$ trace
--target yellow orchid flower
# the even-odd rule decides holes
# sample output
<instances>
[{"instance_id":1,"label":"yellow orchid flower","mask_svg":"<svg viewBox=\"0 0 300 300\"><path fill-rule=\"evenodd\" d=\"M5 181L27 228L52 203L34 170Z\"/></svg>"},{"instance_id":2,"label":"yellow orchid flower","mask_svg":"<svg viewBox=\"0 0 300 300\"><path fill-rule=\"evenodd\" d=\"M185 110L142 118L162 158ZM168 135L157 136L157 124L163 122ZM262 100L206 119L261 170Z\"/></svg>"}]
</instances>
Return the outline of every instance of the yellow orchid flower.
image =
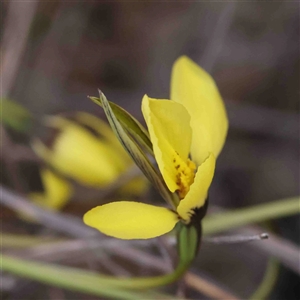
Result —
<instances>
[{"instance_id":1,"label":"yellow orchid flower","mask_svg":"<svg viewBox=\"0 0 300 300\"><path fill-rule=\"evenodd\" d=\"M42 169L40 172L42 181L44 188L44 193L33 193L29 194L29 198L33 200L36 204L50 210L59 210L64 207L67 202L69 201L72 194L72 188L68 181L64 179L50 170L48 169Z\"/></svg>"},{"instance_id":2,"label":"yellow orchid flower","mask_svg":"<svg viewBox=\"0 0 300 300\"><path fill-rule=\"evenodd\" d=\"M184 56L178 59L173 66L171 82L171 100L164 100L152 99L145 95L142 101L142 110L149 132L155 158L162 177L170 192L178 194L179 200L176 211L147 204L125 201L115 202L99 206L87 212L84 216L84 223L99 230L105 234L122 239L144 239L156 237L171 231L179 220L188 225L193 221L193 216L205 207L208 191L213 178L216 158L219 154L224 144L228 127L228 123L224 104L217 88L211 76L188 58Z\"/></svg>"},{"instance_id":3,"label":"yellow orchid flower","mask_svg":"<svg viewBox=\"0 0 300 300\"><path fill-rule=\"evenodd\" d=\"M51 147L46 147L41 141L37 140L33 143L33 148L37 154L54 168L66 176L73 179L81 184L95 188L102 188L114 182L121 174L125 172L132 163L131 159L122 147L113 133L110 127L102 120L90 114L82 112L77 112L74 116L76 122L69 119L58 116L54 116L46 118L46 124L51 127L58 129L58 133ZM139 180L142 178L136 178L130 182L122 189L125 193L138 194L145 190L145 180Z\"/></svg>"}]
</instances>

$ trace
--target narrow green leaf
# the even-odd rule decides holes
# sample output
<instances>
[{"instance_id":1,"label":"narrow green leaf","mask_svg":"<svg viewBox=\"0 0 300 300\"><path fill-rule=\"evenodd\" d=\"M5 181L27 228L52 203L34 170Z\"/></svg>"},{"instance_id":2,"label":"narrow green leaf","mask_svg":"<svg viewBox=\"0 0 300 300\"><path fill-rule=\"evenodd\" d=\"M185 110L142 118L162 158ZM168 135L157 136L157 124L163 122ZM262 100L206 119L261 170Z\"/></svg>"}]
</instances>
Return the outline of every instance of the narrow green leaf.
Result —
<instances>
[{"instance_id":1,"label":"narrow green leaf","mask_svg":"<svg viewBox=\"0 0 300 300\"><path fill-rule=\"evenodd\" d=\"M125 150L126 150L144 174L158 191L162 196L172 207L176 207L173 200L172 195L169 191L164 182L161 175L154 167L151 163L148 158L137 143L125 130L115 115L111 107L104 94L100 92L100 100L105 113L112 128Z\"/></svg>"},{"instance_id":2,"label":"narrow green leaf","mask_svg":"<svg viewBox=\"0 0 300 300\"><path fill-rule=\"evenodd\" d=\"M145 128L140 122L129 113L121 107L114 103L109 101L109 104L115 116L125 129L129 131L136 140L143 146L144 146L147 151L153 156L153 152L152 143L149 137L148 131ZM103 106L101 98L93 97L89 97L92 101L103 108ZM100 94L101 96L101 91Z\"/></svg>"},{"instance_id":3,"label":"narrow green leaf","mask_svg":"<svg viewBox=\"0 0 300 300\"><path fill-rule=\"evenodd\" d=\"M32 116L30 112L28 110L18 103L7 99L1 99L0 104L1 118L1 122L6 125L18 131L25 132L29 130L32 125Z\"/></svg>"},{"instance_id":4,"label":"narrow green leaf","mask_svg":"<svg viewBox=\"0 0 300 300\"><path fill-rule=\"evenodd\" d=\"M144 291L141 293L136 290L140 290L160 287L174 282L180 278L187 270L189 264L184 263L180 263L172 273L153 277L135 278L118 278L110 276L100 275L92 271L88 271L76 268L38 262L28 261L2 254L1 259L0 269L20 276L71 290L85 292L92 295L104 296L116 299L178 299L177 297L159 293Z\"/></svg>"},{"instance_id":5,"label":"narrow green leaf","mask_svg":"<svg viewBox=\"0 0 300 300\"><path fill-rule=\"evenodd\" d=\"M300 197L295 197L293 198L289 198L253 206L252 207L237 209L235 210L217 213L210 215L204 218L202 222L203 226L203 234L208 235L213 234L247 225L272 219L283 217L300 213Z\"/></svg>"},{"instance_id":6,"label":"narrow green leaf","mask_svg":"<svg viewBox=\"0 0 300 300\"><path fill-rule=\"evenodd\" d=\"M101 276L95 273L78 269L56 265L52 265L38 262L27 261L12 257L3 254L1 257L1 262L0 269L7 272L23 277L59 287L75 291L78 291L98 296L102 296L114 299L177 299L168 295L151 292L141 292L130 290L131 279L119 279L105 276ZM123 281L127 283L127 288L117 285ZM151 287L155 287L155 284L160 283L157 279ZM166 276L170 277L170 273Z\"/></svg>"}]
</instances>

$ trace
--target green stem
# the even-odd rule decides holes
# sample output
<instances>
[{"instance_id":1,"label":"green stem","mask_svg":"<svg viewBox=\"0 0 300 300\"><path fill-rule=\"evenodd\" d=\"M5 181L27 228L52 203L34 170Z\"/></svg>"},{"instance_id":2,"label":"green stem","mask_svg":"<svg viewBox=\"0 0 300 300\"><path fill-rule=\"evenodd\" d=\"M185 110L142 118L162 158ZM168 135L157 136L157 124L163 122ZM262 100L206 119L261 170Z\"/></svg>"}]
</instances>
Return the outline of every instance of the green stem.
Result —
<instances>
[{"instance_id":1,"label":"green stem","mask_svg":"<svg viewBox=\"0 0 300 300\"><path fill-rule=\"evenodd\" d=\"M250 224L264 221L275 218L283 217L291 215L300 213L300 197L294 197L264 204L253 206L249 208L244 208L226 212L222 212L210 215L204 218L202 222L203 226L203 235L209 235Z\"/></svg>"},{"instance_id":2,"label":"green stem","mask_svg":"<svg viewBox=\"0 0 300 300\"><path fill-rule=\"evenodd\" d=\"M182 224L178 228L179 263L173 273L153 277L120 279L114 277L99 275L93 272L55 265L49 265L42 263L24 261L4 255L2 257L2 262L1 266L2 270L6 271L29 278L63 287L86 291L87 288L90 292L95 293L95 288L98 292L99 285L107 288L104 292L109 296L119 297L119 289L148 289L166 285L175 281L181 277L185 273L196 254L200 239L200 226L199 231L193 226L187 226ZM103 293L102 287L100 292Z\"/></svg>"},{"instance_id":3,"label":"green stem","mask_svg":"<svg viewBox=\"0 0 300 300\"><path fill-rule=\"evenodd\" d=\"M164 275L153 277L138 278L120 279L110 279L110 283L114 285L120 286L124 288L139 289L147 289L166 285L174 282L180 278L187 270L190 264L191 263L179 263L174 272Z\"/></svg>"},{"instance_id":4,"label":"green stem","mask_svg":"<svg viewBox=\"0 0 300 300\"><path fill-rule=\"evenodd\" d=\"M133 278L119 279L114 277L99 275L96 273L75 268L61 266L52 264L53 265L37 262L26 261L5 255L2 255L1 260L1 270L9 272L21 276L57 286L94 294L121 298L120 296L125 299L133 299L132 294L128 292L128 298L127 295L127 289L147 289L162 286L174 282L183 275L190 264L185 263L180 263L173 273L154 277L144 278Z\"/></svg>"}]
</instances>

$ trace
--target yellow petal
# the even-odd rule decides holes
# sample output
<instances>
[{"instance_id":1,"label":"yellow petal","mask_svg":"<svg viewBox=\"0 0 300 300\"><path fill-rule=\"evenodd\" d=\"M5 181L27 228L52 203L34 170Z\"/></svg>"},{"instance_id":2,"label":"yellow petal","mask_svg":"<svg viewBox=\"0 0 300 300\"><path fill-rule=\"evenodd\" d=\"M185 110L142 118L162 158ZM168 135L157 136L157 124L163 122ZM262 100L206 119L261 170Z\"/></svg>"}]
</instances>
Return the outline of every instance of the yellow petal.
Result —
<instances>
[{"instance_id":1,"label":"yellow petal","mask_svg":"<svg viewBox=\"0 0 300 300\"><path fill-rule=\"evenodd\" d=\"M120 165L122 170L126 164L127 166L133 165L132 160L124 149L112 130L108 123L93 115L85 112L77 112L75 115L75 119L82 124L89 127L98 132L105 142L111 145L112 149L114 150L112 154L116 153L118 155L114 157L114 162ZM146 191L149 185L147 180L144 176L140 176L142 177L135 178L120 188L120 192L129 195L140 195Z\"/></svg>"},{"instance_id":2,"label":"yellow petal","mask_svg":"<svg viewBox=\"0 0 300 300\"><path fill-rule=\"evenodd\" d=\"M120 194L127 195L141 195L145 193L148 190L150 182L143 176L141 176L133 179L127 183L119 189Z\"/></svg>"},{"instance_id":3,"label":"yellow petal","mask_svg":"<svg viewBox=\"0 0 300 300\"><path fill-rule=\"evenodd\" d=\"M190 124L190 117L186 109L179 103L169 100L164 100L152 99L145 95L142 102L142 110L149 132L153 147L154 155L161 173L170 191L173 192L178 189L177 178L178 172L176 168L181 161L186 165L190 148L192 134Z\"/></svg>"},{"instance_id":4,"label":"yellow petal","mask_svg":"<svg viewBox=\"0 0 300 300\"><path fill-rule=\"evenodd\" d=\"M70 199L72 193L72 189L70 184L64 179L54 173L48 169L42 169L41 172L42 181L44 186L44 194L38 193L33 193L28 196L37 204L46 208L51 209L57 210L62 208Z\"/></svg>"},{"instance_id":5,"label":"yellow petal","mask_svg":"<svg viewBox=\"0 0 300 300\"><path fill-rule=\"evenodd\" d=\"M228 122L224 104L214 81L210 75L186 56L181 56L174 64L172 72L171 85L171 99L184 105L191 116L191 125L193 133L191 150L192 160L199 165L207 158L210 152L214 153L215 157L218 156L224 144L228 127Z\"/></svg>"},{"instance_id":6,"label":"yellow petal","mask_svg":"<svg viewBox=\"0 0 300 300\"><path fill-rule=\"evenodd\" d=\"M209 188L211 184L213 178L215 167L215 158L213 154L211 154L198 168L194 181L194 182L191 186L189 191L184 199L180 201L180 202L177 208L177 211L180 217L187 221L191 220L190 219L190 212L195 208L199 208L203 206L208 193Z\"/></svg>"},{"instance_id":7,"label":"yellow petal","mask_svg":"<svg viewBox=\"0 0 300 300\"><path fill-rule=\"evenodd\" d=\"M80 123L89 127L96 131L96 132L114 147L116 151L118 151L122 159L126 159L130 162L131 161L126 151L125 151L110 127L107 122L105 122L99 118L91 114L84 112L77 112L75 115L75 119L80 122Z\"/></svg>"},{"instance_id":8,"label":"yellow petal","mask_svg":"<svg viewBox=\"0 0 300 300\"><path fill-rule=\"evenodd\" d=\"M122 162L122 158L111 145L106 144L100 140L87 130L73 122L68 121L61 118L56 118L55 122L60 131L54 142L51 150L47 148L40 142L35 142L34 148L40 156L55 168L67 176L72 178L84 184L96 187L102 187L114 181L127 167L126 160Z\"/></svg>"},{"instance_id":9,"label":"yellow petal","mask_svg":"<svg viewBox=\"0 0 300 300\"><path fill-rule=\"evenodd\" d=\"M144 239L153 238L165 234L173 229L178 220L177 214L165 208L142 203L125 201L115 202L96 207L86 213L83 218L84 223L87 225L97 229L107 235L123 239Z\"/></svg>"},{"instance_id":10,"label":"yellow petal","mask_svg":"<svg viewBox=\"0 0 300 300\"><path fill-rule=\"evenodd\" d=\"M67 180L64 179L50 170L48 169L42 169L41 172L42 181L44 185L46 198L47 196L49 206L59 209L59 208L63 207L70 198L72 191L71 185L69 184Z\"/></svg>"}]
</instances>

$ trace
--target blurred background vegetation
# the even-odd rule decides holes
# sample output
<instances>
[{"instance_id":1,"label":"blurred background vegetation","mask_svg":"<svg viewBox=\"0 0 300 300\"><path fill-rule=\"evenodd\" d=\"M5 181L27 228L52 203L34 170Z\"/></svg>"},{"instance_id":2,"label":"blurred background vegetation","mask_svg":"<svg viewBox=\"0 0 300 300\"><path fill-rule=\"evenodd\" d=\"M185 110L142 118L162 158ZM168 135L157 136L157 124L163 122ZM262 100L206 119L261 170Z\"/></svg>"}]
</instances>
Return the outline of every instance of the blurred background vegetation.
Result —
<instances>
[{"instance_id":1,"label":"blurred background vegetation","mask_svg":"<svg viewBox=\"0 0 300 300\"><path fill-rule=\"evenodd\" d=\"M210 193L211 211L218 206L228 209L244 207L299 195L299 4L295 2L218 2L90 1L86 2L42 1L22 2L10 1L1 3L1 97L15 101L25 107L37 121L34 126L23 124L23 134L5 123L1 136L1 181L3 185L24 195L41 186L38 170L39 162L29 146L34 137L45 137L47 129L38 123L44 115L85 111L103 118L104 114L86 95L97 96L97 88L101 89L111 101L118 103L143 122L140 107L142 97L145 93L154 98L169 98L169 87L171 67L177 56L187 55L213 75L227 106L230 124L228 140L219 159L215 177ZM217 245L205 243L192 270L244 298L249 297L262 280L269 256L248 245ZM94 297L39 284L3 274L1 280L3 299L100 299ZM93 253L93 257L85 258L82 251L76 251L71 255L52 259L64 264L89 267L102 272L125 275L130 271L140 275L147 275L149 267L141 262L131 263L114 253L108 261ZM50 230L20 218L10 208L3 208L1 212L2 230L7 233L59 237ZM300 299L299 276L294 272L280 265L277 279L269 295L269 299ZM299 215L280 219L265 225L285 240L299 245ZM85 202L83 198L69 203L64 209L65 213L81 216L90 208L111 198L99 201ZM210 297L198 291L190 291L187 296L196 299L206 299ZM152 190L142 197L149 199L158 197ZM151 243L151 253L157 253L160 244ZM9 249L26 257L25 253Z\"/></svg>"}]
</instances>

